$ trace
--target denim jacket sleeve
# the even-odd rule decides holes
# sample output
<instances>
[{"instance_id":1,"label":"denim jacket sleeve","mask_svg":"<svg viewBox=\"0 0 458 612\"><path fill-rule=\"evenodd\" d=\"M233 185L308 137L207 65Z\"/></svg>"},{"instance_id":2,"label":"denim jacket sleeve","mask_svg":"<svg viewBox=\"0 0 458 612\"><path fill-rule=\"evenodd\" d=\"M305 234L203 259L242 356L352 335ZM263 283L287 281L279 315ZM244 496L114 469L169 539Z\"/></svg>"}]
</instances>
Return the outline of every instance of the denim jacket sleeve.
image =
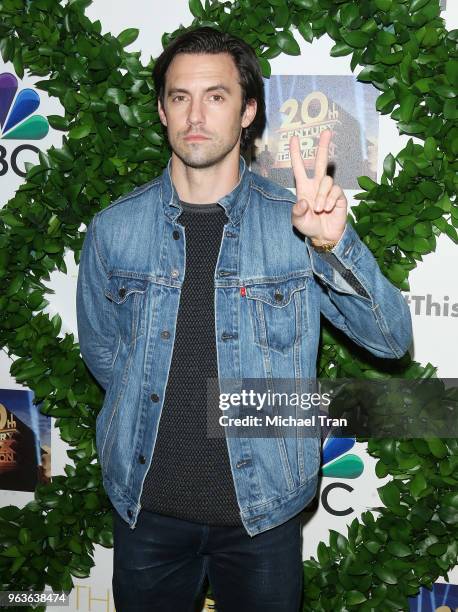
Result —
<instances>
[{"instance_id":1,"label":"denim jacket sleeve","mask_svg":"<svg viewBox=\"0 0 458 612\"><path fill-rule=\"evenodd\" d=\"M338 258L331 252L321 252L320 255L321 258L326 260L329 264L335 268L341 277L351 285L351 286L358 294L368 298L368 294L351 271L344 267Z\"/></svg>"},{"instance_id":2,"label":"denim jacket sleeve","mask_svg":"<svg viewBox=\"0 0 458 612\"><path fill-rule=\"evenodd\" d=\"M102 387L106 390L111 374L114 344L117 334L115 330L112 304L104 295L107 279L107 273L101 258L97 242L96 226L97 220L97 214L89 224L82 248L78 274L76 300L78 336L81 354L88 368Z\"/></svg>"},{"instance_id":3,"label":"denim jacket sleeve","mask_svg":"<svg viewBox=\"0 0 458 612\"><path fill-rule=\"evenodd\" d=\"M334 265L333 266L312 247L308 238L305 239L314 274L318 277L321 290L321 312L328 320L358 344L377 356L384 358L401 358L410 347L412 340L412 327L410 311L402 294L382 273L373 255L361 240L353 227L348 222L338 243L331 251L346 269L350 271L365 290L364 296L347 282Z\"/></svg>"}]
</instances>

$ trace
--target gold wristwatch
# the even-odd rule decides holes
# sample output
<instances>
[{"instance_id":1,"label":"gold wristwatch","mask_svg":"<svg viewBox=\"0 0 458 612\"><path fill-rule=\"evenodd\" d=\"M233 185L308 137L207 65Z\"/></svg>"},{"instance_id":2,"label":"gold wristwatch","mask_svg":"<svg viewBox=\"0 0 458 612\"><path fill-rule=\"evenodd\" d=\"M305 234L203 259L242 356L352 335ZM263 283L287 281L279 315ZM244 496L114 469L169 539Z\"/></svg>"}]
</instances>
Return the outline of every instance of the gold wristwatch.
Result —
<instances>
[{"instance_id":1,"label":"gold wristwatch","mask_svg":"<svg viewBox=\"0 0 458 612\"><path fill-rule=\"evenodd\" d=\"M337 244L337 242L334 242L326 243L322 245L315 245L311 239L311 244L314 249L318 252L328 252L332 250Z\"/></svg>"}]
</instances>

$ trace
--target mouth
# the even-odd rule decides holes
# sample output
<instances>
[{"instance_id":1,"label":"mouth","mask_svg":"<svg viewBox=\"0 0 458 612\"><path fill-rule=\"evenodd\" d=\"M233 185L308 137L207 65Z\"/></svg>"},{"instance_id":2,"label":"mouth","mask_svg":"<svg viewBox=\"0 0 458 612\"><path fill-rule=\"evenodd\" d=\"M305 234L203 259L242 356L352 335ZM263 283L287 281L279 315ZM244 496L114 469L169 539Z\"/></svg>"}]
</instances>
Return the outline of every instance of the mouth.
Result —
<instances>
[{"instance_id":1,"label":"mouth","mask_svg":"<svg viewBox=\"0 0 458 612\"><path fill-rule=\"evenodd\" d=\"M201 141L208 140L208 138L202 135L191 135L184 138L184 140L188 142L196 142Z\"/></svg>"}]
</instances>

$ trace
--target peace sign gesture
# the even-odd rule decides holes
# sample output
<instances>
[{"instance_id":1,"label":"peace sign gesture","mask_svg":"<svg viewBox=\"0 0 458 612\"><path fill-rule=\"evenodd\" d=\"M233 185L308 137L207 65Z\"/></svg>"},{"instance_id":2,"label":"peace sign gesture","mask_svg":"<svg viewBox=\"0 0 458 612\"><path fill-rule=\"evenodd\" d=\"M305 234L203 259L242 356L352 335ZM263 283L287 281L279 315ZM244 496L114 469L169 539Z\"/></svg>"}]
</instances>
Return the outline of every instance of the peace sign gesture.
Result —
<instances>
[{"instance_id":1,"label":"peace sign gesture","mask_svg":"<svg viewBox=\"0 0 458 612\"><path fill-rule=\"evenodd\" d=\"M331 129L326 129L320 135L315 162L313 179L307 177L300 149L299 137L293 136L290 140L290 152L296 187L296 202L292 209L292 224L303 234L309 237L316 246L337 242L343 233L347 219L347 201L341 187L333 183L332 177L326 175L328 160L328 154L332 133Z\"/></svg>"}]
</instances>

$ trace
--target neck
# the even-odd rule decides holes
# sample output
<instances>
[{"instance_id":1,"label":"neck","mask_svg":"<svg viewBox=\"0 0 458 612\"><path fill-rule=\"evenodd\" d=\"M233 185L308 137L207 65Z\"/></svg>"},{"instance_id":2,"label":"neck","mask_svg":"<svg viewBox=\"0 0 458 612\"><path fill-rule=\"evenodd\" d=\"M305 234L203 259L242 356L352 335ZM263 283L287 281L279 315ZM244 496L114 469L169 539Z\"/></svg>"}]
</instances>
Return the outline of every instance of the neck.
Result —
<instances>
[{"instance_id":1,"label":"neck","mask_svg":"<svg viewBox=\"0 0 458 612\"><path fill-rule=\"evenodd\" d=\"M183 201L198 204L208 204L217 202L223 197L231 192L237 184L239 180L239 149L233 151L225 158L220 162L210 167L197 169L187 166L172 152L171 175L172 181L180 199Z\"/></svg>"}]
</instances>

